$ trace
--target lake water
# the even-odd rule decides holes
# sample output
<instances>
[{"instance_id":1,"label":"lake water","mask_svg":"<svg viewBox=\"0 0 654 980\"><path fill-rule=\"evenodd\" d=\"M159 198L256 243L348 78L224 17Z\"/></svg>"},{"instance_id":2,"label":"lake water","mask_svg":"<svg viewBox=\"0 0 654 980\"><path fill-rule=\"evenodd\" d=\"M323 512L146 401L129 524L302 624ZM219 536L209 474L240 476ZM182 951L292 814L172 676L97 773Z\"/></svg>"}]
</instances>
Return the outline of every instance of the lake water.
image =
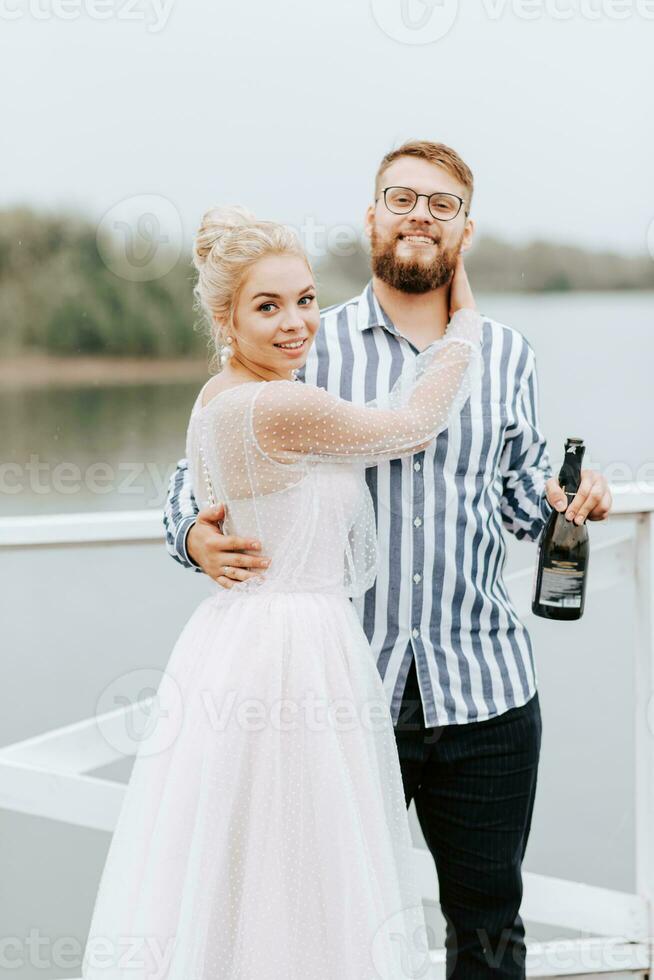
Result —
<instances>
[{"instance_id":1,"label":"lake water","mask_svg":"<svg viewBox=\"0 0 654 980\"><path fill-rule=\"evenodd\" d=\"M175 462L184 452L184 438L190 410L199 386L196 382L85 387L15 388L0 394L0 460L5 464L0 481L0 515L161 507ZM651 376L654 359L654 293L576 294L549 295L497 294L477 297L482 311L520 330L534 346L537 356L542 423L555 465L561 457L564 438L570 434L586 438L586 465L602 470L610 481L654 480L654 441L650 432L654 406Z\"/></svg>"}]
</instances>

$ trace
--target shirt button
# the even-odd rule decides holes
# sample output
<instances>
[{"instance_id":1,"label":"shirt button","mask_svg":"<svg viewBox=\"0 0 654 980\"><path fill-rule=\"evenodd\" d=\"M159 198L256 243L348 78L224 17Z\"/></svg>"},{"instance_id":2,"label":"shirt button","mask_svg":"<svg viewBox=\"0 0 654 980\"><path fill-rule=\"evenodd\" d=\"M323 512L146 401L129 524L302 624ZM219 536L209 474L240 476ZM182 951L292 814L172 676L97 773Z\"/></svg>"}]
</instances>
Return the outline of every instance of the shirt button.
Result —
<instances>
[{"instance_id":1,"label":"shirt button","mask_svg":"<svg viewBox=\"0 0 654 980\"><path fill-rule=\"evenodd\" d=\"M413 628L412 633L413 637L416 638L419 636L419 631L417 628Z\"/></svg>"},{"instance_id":2,"label":"shirt button","mask_svg":"<svg viewBox=\"0 0 654 980\"><path fill-rule=\"evenodd\" d=\"M421 577L420 573L415 573L413 577L413 579L416 584L420 582L421 581Z\"/></svg>"},{"instance_id":3,"label":"shirt button","mask_svg":"<svg viewBox=\"0 0 654 980\"><path fill-rule=\"evenodd\" d=\"M421 467L421 466L420 462L415 462L414 465L414 469L415 471L419 471Z\"/></svg>"},{"instance_id":4,"label":"shirt button","mask_svg":"<svg viewBox=\"0 0 654 980\"><path fill-rule=\"evenodd\" d=\"M415 527L420 527L422 523L422 521L420 517L416 517L413 522Z\"/></svg>"}]
</instances>

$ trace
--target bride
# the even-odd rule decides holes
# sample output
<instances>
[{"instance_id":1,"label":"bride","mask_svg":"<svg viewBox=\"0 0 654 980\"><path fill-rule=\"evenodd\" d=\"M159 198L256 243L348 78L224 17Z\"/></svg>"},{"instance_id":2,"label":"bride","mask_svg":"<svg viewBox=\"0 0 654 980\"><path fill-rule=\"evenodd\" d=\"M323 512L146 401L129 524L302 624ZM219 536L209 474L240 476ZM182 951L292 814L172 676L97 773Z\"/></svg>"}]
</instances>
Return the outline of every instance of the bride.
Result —
<instances>
[{"instance_id":1,"label":"bride","mask_svg":"<svg viewBox=\"0 0 654 980\"><path fill-rule=\"evenodd\" d=\"M197 396L188 427L187 452L198 503L226 502L225 534L256 533L271 563L263 572L228 589L219 587L199 604L177 640L157 691L157 725L139 747L97 893L83 964L84 980L391 980L426 975L428 955L421 901L412 870L412 846L393 728L378 669L350 599L365 592L375 579L377 555L375 517L363 467L424 450L468 397L471 371L479 365L480 323L460 260L451 291L456 308L444 337L426 348L397 380L385 404L357 405L294 379L320 326L314 281L307 257L290 229L234 209L208 211L195 240L198 294L219 344L231 344L232 356Z\"/></svg>"}]
</instances>

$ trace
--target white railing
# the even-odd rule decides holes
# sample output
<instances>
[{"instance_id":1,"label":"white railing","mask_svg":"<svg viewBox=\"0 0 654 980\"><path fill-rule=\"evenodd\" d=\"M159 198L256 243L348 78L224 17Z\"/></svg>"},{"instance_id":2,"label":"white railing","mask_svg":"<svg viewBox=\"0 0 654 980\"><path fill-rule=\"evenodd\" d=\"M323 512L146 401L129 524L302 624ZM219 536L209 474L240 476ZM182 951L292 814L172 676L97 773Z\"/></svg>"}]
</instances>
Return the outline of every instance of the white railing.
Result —
<instances>
[{"instance_id":1,"label":"white railing","mask_svg":"<svg viewBox=\"0 0 654 980\"><path fill-rule=\"evenodd\" d=\"M618 531L610 540L593 546L589 591L608 590L631 576L635 579L637 628L635 737L636 753L636 895L576 882L525 872L522 914L527 921L581 932L593 938L529 944L527 970L530 977L579 976L631 977L654 972L651 938L654 934L654 486L614 485L614 508L608 523ZM129 713L141 711L139 702L0 748L0 808L112 832L126 791L122 784L88 775L93 770L124 757L119 747ZM162 528L159 510L9 518L0 519L0 550L90 546L105 542L118 543L161 542ZM526 569L506 576L514 603L522 616L530 615L532 569ZM430 852L416 848L415 859L424 898L433 902L438 896L438 883ZM445 978L444 950L434 950L431 978Z\"/></svg>"}]
</instances>

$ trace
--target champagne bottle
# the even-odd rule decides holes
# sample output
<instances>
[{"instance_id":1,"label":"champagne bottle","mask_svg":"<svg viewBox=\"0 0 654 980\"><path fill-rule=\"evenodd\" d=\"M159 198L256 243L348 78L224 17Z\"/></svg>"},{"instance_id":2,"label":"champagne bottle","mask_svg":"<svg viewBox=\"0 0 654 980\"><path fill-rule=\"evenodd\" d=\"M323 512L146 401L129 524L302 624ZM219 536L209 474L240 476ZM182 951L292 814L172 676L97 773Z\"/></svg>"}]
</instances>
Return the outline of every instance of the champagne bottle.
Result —
<instances>
[{"instance_id":1,"label":"champagne bottle","mask_svg":"<svg viewBox=\"0 0 654 980\"><path fill-rule=\"evenodd\" d=\"M565 512L553 510L540 537L532 600L532 612L540 617L557 620L574 620L582 617L584 606L589 556L589 540L586 522L580 525L566 519ZM576 438L567 438L565 446L565 456L559 475L559 482L566 495L568 508L577 492L581 479L581 465L585 449L583 440Z\"/></svg>"}]
</instances>

